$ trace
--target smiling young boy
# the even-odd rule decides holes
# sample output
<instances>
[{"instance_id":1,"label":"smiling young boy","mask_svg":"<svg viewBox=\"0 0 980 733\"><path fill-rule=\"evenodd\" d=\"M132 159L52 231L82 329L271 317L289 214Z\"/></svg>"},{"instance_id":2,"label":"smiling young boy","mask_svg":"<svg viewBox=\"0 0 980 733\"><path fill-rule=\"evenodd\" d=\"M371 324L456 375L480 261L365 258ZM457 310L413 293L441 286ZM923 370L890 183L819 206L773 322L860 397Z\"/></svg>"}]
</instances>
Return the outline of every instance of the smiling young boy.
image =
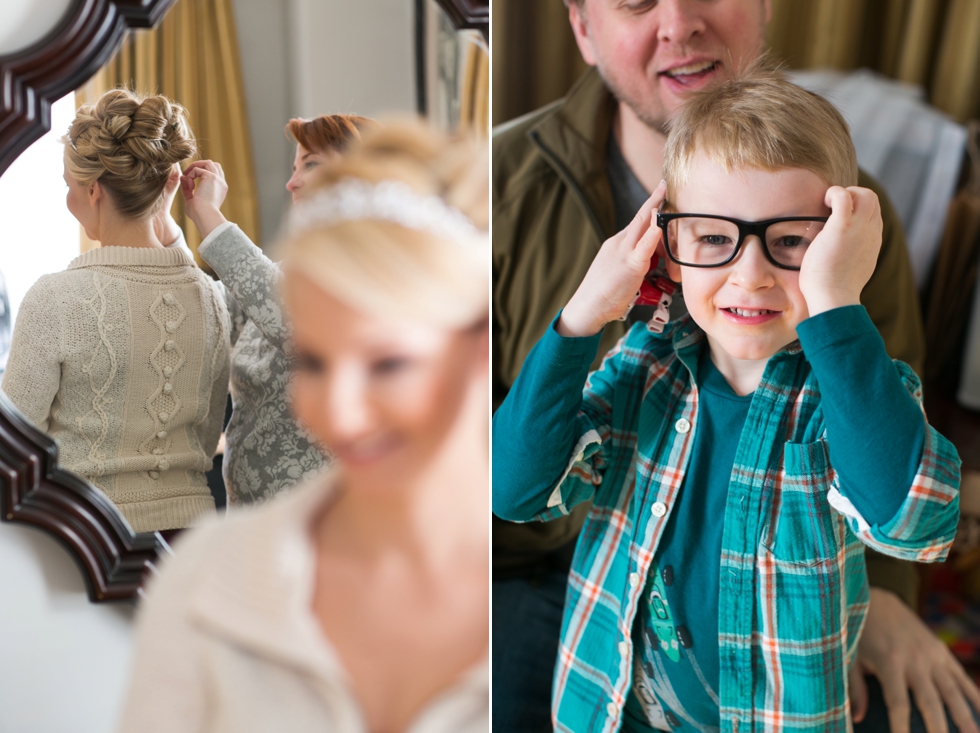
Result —
<instances>
[{"instance_id":1,"label":"smiling young boy","mask_svg":"<svg viewBox=\"0 0 980 733\"><path fill-rule=\"evenodd\" d=\"M787 82L779 73L758 68L694 97L673 122L663 164L666 179L625 230L605 242L578 290L524 363L520 376L493 419L494 513L514 521L560 517L582 501L594 501L573 558L553 691L554 729L577 733L625 730L848 731L848 677L869 598L862 544L913 561L944 559L958 519L959 460L953 447L923 419L918 381L909 366L891 360L858 298L876 264L882 226L876 196L855 185L858 167L845 122L828 102ZM637 324L590 376L603 326L626 313L656 251L666 255L669 277L681 283L689 315L659 336Z\"/></svg>"}]
</instances>

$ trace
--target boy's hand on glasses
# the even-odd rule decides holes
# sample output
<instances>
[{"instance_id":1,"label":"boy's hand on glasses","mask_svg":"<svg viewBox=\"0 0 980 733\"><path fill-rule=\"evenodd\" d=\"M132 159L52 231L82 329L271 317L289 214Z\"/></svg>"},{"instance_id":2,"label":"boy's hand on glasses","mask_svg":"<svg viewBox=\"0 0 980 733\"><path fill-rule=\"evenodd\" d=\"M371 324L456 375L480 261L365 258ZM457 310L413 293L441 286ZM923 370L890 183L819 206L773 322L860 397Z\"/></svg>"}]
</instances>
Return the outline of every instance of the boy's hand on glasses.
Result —
<instances>
[{"instance_id":1,"label":"boy's hand on glasses","mask_svg":"<svg viewBox=\"0 0 980 733\"><path fill-rule=\"evenodd\" d=\"M882 239L882 221L879 202L875 193L867 188L831 186L826 193L825 202L832 212L822 231L816 236L804 255L799 276L799 287L807 303L810 317L834 308L860 304L860 295L875 269Z\"/></svg>"},{"instance_id":2,"label":"boy's hand on glasses","mask_svg":"<svg viewBox=\"0 0 980 733\"><path fill-rule=\"evenodd\" d=\"M609 322L620 318L626 313L634 299L649 268L651 259L661 242L661 230L656 226L655 215L665 198L666 184L661 182L627 227L604 242L578 289L562 312L557 324L558 333L567 337L583 337L595 335Z\"/></svg>"}]
</instances>

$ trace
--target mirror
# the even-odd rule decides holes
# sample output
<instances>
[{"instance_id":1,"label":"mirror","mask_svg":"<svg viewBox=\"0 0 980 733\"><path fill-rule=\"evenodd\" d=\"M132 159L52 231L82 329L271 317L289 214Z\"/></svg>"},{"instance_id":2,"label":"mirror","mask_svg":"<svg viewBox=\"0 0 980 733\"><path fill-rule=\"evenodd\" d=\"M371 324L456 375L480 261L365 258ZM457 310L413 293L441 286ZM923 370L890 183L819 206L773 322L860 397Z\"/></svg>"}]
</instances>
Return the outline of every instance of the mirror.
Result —
<instances>
[{"instance_id":1,"label":"mirror","mask_svg":"<svg viewBox=\"0 0 980 733\"><path fill-rule=\"evenodd\" d=\"M134 533L107 497L88 482L59 467L56 443L32 425L0 392L0 520L23 523L47 531L66 547L83 571L91 601L132 600L146 574L166 545L157 533ZM51 103L85 84L117 52L129 28L152 28L177 0L17 0L19 30L7 33L6 16L0 28L0 73L14 92L0 102L0 174L51 126ZM341 74L330 80L316 71L324 66L298 62L295 55L323 53L322 35L345 32L324 26L320 35L298 25L323 15L317 0L233 0L240 49L251 49L241 55L256 170L258 207L262 215L257 240L268 243L278 227L278 219L288 205L281 172L291 166L293 149L282 133L284 122L294 114L311 117L322 111L323 88L338 84L333 100L346 89L355 90L364 84ZM437 0L455 26L488 38L489 3L485 0ZM279 74L293 74L294 85L284 91L276 80L274 62L262 61L255 39L267 39L275 29L282 30ZM411 87L411 61L423 55L417 35L413 46L410 32L404 42L409 61L398 73L409 78L397 93ZM413 6L406 0L378 0L410 29ZM348 102L354 109L329 109L372 115L396 106L388 96L374 108L365 108L364 102ZM374 21L358 2L343 6L340 16L350 11L365 27ZM401 108L414 111L419 101L410 95ZM290 32L301 35L302 44L290 44ZM255 88L264 90L260 99L251 98ZM358 69L358 61L349 59L349 67L331 67ZM348 42L347 53L353 56L359 51Z\"/></svg>"}]
</instances>

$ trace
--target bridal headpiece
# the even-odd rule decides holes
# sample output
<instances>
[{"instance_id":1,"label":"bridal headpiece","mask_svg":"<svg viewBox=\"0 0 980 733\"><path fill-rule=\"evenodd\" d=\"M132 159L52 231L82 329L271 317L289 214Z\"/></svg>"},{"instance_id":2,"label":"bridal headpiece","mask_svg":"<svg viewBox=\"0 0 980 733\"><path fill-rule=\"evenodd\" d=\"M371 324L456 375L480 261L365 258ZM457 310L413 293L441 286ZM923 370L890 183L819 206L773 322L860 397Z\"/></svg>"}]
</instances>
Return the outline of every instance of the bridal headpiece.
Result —
<instances>
[{"instance_id":1,"label":"bridal headpiece","mask_svg":"<svg viewBox=\"0 0 980 733\"><path fill-rule=\"evenodd\" d=\"M438 196L419 194L404 182L388 180L372 183L360 179L348 178L316 193L298 203L289 219L288 234L296 234L314 227L366 219L391 222L412 229L429 233L452 240L470 241L486 236L462 212L446 203Z\"/></svg>"}]
</instances>

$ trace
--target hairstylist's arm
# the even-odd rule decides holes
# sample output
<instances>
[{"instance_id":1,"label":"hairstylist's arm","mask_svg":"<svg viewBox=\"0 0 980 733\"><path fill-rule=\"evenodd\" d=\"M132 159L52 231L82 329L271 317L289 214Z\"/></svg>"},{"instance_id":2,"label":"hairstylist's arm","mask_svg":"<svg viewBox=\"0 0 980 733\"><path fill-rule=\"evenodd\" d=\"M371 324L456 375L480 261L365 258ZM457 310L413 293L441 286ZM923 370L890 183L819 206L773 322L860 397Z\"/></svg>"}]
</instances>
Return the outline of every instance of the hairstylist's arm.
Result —
<instances>
[{"instance_id":1,"label":"hairstylist's arm","mask_svg":"<svg viewBox=\"0 0 980 733\"><path fill-rule=\"evenodd\" d=\"M868 614L858 649L858 662L851 674L851 700L854 719L859 723L866 714L868 701L862 671L874 674L881 684L892 733L910 733L910 689L929 733L947 733L946 709L961 733L980 733L974 717L974 710L980 711L980 691L948 649L896 595L883 589L871 588Z\"/></svg>"},{"instance_id":2,"label":"hairstylist's arm","mask_svg":"<svg viewBox=\"0 0 980 733\"><path fill-rule=\"evenodd\" d=\"M194 161L186 168L180 181L184 199L185 210L188 216L194 222L203 240L217 227L227 221L220 210L228 191L228 186L220 163L209 160Z\"/></svg>"},{"instance_id":3,"label":"hairstylist's arm","mask_svg":"<svg viewBox=\"0 0 980 733\"><path fill-rule=\"evenodd\" d=\"M289 353L289 327L277 285L280 274L278 267L235 225L217 228L228 220L219 212L228 190L221 164L208 160L194 162L187 168L181 181L186 211L197 227L203 239L197 252L210 266L233 296L243 313L258 327L262 334L271 344L284 353Z\"/></svg>"}]
</instances>

